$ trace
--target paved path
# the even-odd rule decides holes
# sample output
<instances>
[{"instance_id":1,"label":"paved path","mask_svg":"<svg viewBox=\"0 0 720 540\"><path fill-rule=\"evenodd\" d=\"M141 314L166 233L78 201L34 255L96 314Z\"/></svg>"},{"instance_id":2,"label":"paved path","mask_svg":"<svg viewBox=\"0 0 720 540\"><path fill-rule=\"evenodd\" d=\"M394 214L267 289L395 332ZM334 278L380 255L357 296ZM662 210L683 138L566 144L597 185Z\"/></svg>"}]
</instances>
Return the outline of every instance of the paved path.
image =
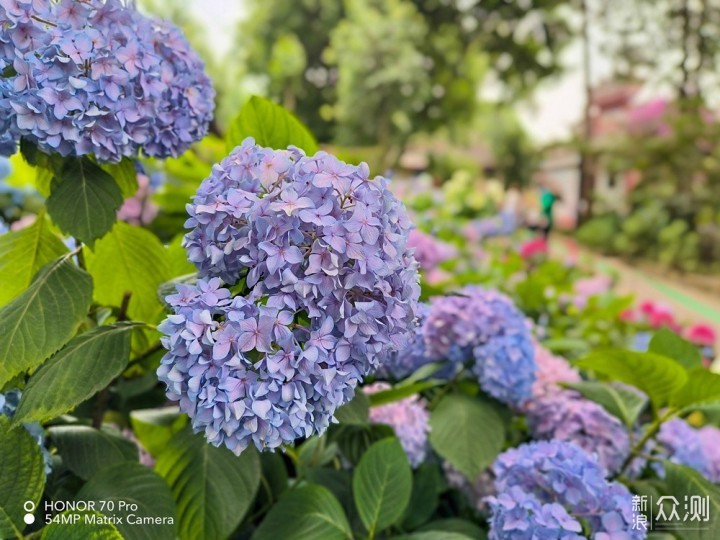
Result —
<instances>
[{"instance_id":1,"label":"paved path","mask_svg":"<svg viewBox=\"0 0 720 540\"><path fill-rule=\"evenodd\" d=\"M671 306L676 317L686 323L704 323L713 327L718 337L715 350L720 352L720 297L710 294L705 294L700 290L686 286L677 281L649 275L627 263L616 258L605 257L591 252L579 246L573 239L566 237L557 237L552 240L551 250L555 253L576 256L581 265L590 267L602 273L618 274L618 291L627 294L633 294L639 302L647 300L658 301Z\"/></svg>"}]
</instances>

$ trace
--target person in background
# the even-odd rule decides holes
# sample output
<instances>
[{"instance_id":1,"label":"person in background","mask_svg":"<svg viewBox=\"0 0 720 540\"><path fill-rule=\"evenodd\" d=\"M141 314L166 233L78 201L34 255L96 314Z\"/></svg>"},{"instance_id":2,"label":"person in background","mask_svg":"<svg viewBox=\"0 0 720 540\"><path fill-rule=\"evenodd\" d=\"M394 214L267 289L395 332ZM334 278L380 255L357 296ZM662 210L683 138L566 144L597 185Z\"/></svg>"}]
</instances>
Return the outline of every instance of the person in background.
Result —
<instances>
[{"instance_id":1,"label":"person in background","mask_svg":"<svg viewBox=\"0 0 720 540\"><path fill-rule=\"evenodd\" d=\"M547 239L554 226L554 205L562 199L547 183L539 183L540 209L543 222L539 228L542 232L545 239Z\"/></svg>"}]
</instances>

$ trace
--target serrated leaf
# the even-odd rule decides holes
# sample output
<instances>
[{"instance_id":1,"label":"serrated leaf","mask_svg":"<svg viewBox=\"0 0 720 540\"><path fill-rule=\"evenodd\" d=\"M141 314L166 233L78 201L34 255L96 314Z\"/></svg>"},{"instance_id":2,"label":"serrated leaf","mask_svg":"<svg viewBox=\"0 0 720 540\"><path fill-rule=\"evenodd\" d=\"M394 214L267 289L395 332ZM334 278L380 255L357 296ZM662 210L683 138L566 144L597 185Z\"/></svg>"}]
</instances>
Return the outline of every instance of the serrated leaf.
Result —
<instances>
[{"instance_id":1,"label":"serrated leaf","mask_svg":"<svg viewBox=\"0 0 720 540\"><path fill-rule=\"evenodd\" d=\"M159 409L135 410L130 413L130 420L135 434L145 450L155 457L159 456L166 448L172 437L186 426L188 419L186 415L180 413L178 407L166 407Z\"/></svg>"},{"instance_id":2,"label":"serrated leaf","mask_svg":"<svg viewBox=\"0 0 720 540\"><path fill-rule=\"evenodd\" d=\"M12 231L0 236L0 290L0 306L5 304L26 289L31 282L32 278L42 266L65 254L68 250L61 240L50 229L48 222L43 213L40 213L32 225L18 231Z\"/></svg>"},{"instance_id":3,"label":"serrated leaf","mask_svg":"<svg viewBox=\"0 0 720 540\"><path fill-rule=\"evenodd\" d=\"M25 528L23 517L26 513L23 505L27 501L31 501L36 507L41 497L45 482L44 461L37 443L31 435L21 426L13 427L6 417L0 415L0 538L14 538Z\"/></svg>"},{"instance_id":4,"label":"serrated leaf","mask_svg":"<svg viewBox=\"0 0 720 540\"><path fill-rule=\"evenodd\" d=\"M679 502L679 511L683 512L683 504L690 501L691 497L699 497L703 500L707 497L709 501L708 521L699 522L691 522L699 527L695 529L684 528L672 531L684 540L715 540L720 538L720 488L707 480L694 469L667 461L662 461L666 476L665 481L668 489L667 495L674 496ZM687 522L680 521L677 525L688 526Z\"/></svg>"},{"instance_id":5,"label":"serrated leaf","mask_svg":"<svg viewBox=\"0 0 720 540\"><path fill-rule=\"evenodd\" d=\"M131 292L128 314L132 320L155 323L163 311L156 294L158 286L169 279L170 275L166 251L156 236L147 230L121 222L117 222L111 232L98 242L93 252L86 250L86 262L88 270L95 279L94 299L100 304L119 307L126 292Z\"/></svg>"},{"instance_id":6,"label":"serrated leaf","mask_svg":"<svg viewBox=\"0 0 720 540\"><path fill-rule=\"evenodd\" d=\"M126 462L138 462L138 448L133 442L123 437L118 433L96 429L86 426L56 426L49 429L49 433L63 460L63 464L80 478L86 480L90 479L102 469Z\"/></svg>"},{"instance_id":7,"label":"serrated leaf","mask_svg":"<svg viewBox=\"0 0 720 540\"><path fill-rule=\"evenodd\" d=\"M611 414L619 419L628 427L632 427L635 423L639 415L647 403L647 399L638 393L623 387L600 382L590 381L585 381L576 383L566 383L562 386L578 391L586 398L599 404Z\"/></svg>"},{"instance_id":8,"label":"serrated leaf","mask_svg":"<svg viewBox=\"0 0 720 540\"><path fill-rule=\"evenodd\" d=\"M308 484L286 492L280 500L270 511L253 535L251 540L347 540L353 538L347 519L339 502L326 488L316 485Z\"/></svg>"},{"instance_id":9,"label":"serrated leaf","mask_svg":"<svg viewBox=\"0 0 720 540\"><path fill-rule=\"evenodd\" d=\"M655 333L650 341L648 351L660 355L668 357L676 361L682 365L687 369L692 369L702 366L702 355L698 347L687 341L668 329L662 328Z\"/></svg>"},{"instance_id":10,"label":"serrated leaf","mask_svg":"<svg viewBox=\"0 0 720 540\"><path fill-rule=\"evenodd\" d=\"M115 325L97 327L76 337L38 369L30 378L27 386L23 393L14 420L29 422L36 421L43 422L68 412L106 386L123 371L129 361L131 332L135 325L119 323Z\"/></svg>"},{"instance_id":11,"label":"serrated leaf","mask_svg":"<svg viewBox=\"0 0 720 540\"><path fill-rule=\"evenodd\" d=\"M362 457L353 475L353 492L360 519L371 537L397 521L402 517L410 500L412 488L412 473L407 457L397 438L388 438L373 444Z\"/></svg>"},{"instance_id":12,"label":"serrated leaf","mask_svg":"<svg viewBox=\"0 0 720 540\"><path fill-rule=\"evenodd\" d=\"M368 397L359 386L357 387L353 399L348 403L336 410L335 415L336 419L342 424L368 424L370 404Z\"/></svg>"},{"instance_id":13,"label":"serrated leaf","mask_svg":"<svg viewBox=\"0 0 720 540\"><path fill-rule=\"evenodd\" d=\"M671 405L678 408L685 408L698 405L720 401L720 375L708 371L707 369L701 367L691 370L688 374L687 381L683 387L678 390L671 400Z\"/></svg>"},{"instance_id":14,"label":"serrated leaf","mask_svg":"<svg viewBox=\"0 0 720 540\"><path fill-rule=\"evenodd\" d=\"M106 503L103 513L109 517L123 518L116 526L125 540L173 540L176 536L176 526L170 522L141 526L129 523L127 519L128 514L134 514L134 519L143 518L171 518L177 524L176 510L170 490L165 482L152 470L138 463L125 462L101 470L81 488L76 497L77 501L95 501L95 508L101 508L99 501L114 501L114 506L112 511ZM137 505L137 510L121 506L120 502Z\"/></svg>"},{"instance_id":15,"label":"serrated leaf","mask_svg":"<svg viewBox=\"0 0 720 540\"><path fill-rule=\"evenodd\" d=\"M187 428L173 436L167 448L157 459L156 470L171 487L177 505L179 518L178 529L180 538L224 539L236 528L252 503L260 481L260 466L257 452L250 448L237 457L226 448L212 446L200 435L195 435Z\"/></svg>"},{"instance_id":16,"label":"serrated leaf","mask_svg":"<svg viewBox=\"0 0 720 540\"><path fill-rule=\"evenodd\" d=\"M69 257L62 257L42 267L33 280L29 289L0 309L0 333L3 337L0 347L0 387L16 375L39 365L69 340L85 317L90 306L92 293L92 280L88 274L76 266Z\"/></svg>"},{"instance_id":17,"label":"serrated leaf","mask_svg":"<svg viewBox=\"0 0 720 540\"><path fill-rule=\"evenodd\" d=\"M442 399L430 416L430 443L434 450L470 480L474 481L481 472L493 462L502 449L505 439L505 424L492 403L459 394L449 394Z\"/></svg>"},{"instance_id":18,"label":"serrated leaf","mask_svg":"<svg viewBox=\"0 0 720 540\"><path fill-rule=\"evenodd\" d=\"M121 189L112 177L96 164L86 158L68 159L62 168L59 175L53 178L50 195L47 200L47 208L54 222L66 233L77 238L92 247L95 241L109 232L116 220L116 213L123 201Z\"/></svg>"},{"instance_id":19,"label":"serrated leaf","mask_svg":"<svg viewBox=\"0 0 720 540\"><path fill-rule=\"evenodd\" d=\"M253 137L258 145L275 149L284 149L291 145L301 148L310 156L317 151L317 143L312 135L304 125L292 114L280 106L265 98L253 96L243 107L238 115L229 126L226 138L227 146L229 151L241 144L246 137Z\"/></svg>"},{"instance_id":20,"label":"serrated leaf","mask_svg":"<svg viewBox=\"0 0 720 540\"><path fill-rule=\"evenodd\" d=\"M101 168L113 178L120 188L123 198L127 198L132 197L136 193L138 189L137 172L135 168L135 160L128 158L123 158L119 163L113 164L102 164Z\"/></svg>"},{"instance_id":21,"label":"serrated leaf","mask_svg":"<svg viewBox=\"0 0 720 540\"><path fill-rule=\"evenodd\" d=\"M94 512L73 510L69 510L57 515L59 516L58 522L53 521L42 530L41 540L65 540L72 538L91 540L123 540L122 536L116 527L107 521L105 516L99 512ZM76 520L76 522L65 522L72 519Z\"/></svg>"},{"instance_id":22,"label":"serrated leaf","mask_svg":"<svg viewBox=\"0 0 720 540\"><path fill-rule=\"evenodd\" d=\"M678 363L670 358L652 353L643 353L631 351L613 350L595 352L575 362L578 367L591 370L616 380L636 387L646 394L656 409L660 408L668 404L672 395L686 383L688 377L686 370Z\"/></svg>"}]
</instances>

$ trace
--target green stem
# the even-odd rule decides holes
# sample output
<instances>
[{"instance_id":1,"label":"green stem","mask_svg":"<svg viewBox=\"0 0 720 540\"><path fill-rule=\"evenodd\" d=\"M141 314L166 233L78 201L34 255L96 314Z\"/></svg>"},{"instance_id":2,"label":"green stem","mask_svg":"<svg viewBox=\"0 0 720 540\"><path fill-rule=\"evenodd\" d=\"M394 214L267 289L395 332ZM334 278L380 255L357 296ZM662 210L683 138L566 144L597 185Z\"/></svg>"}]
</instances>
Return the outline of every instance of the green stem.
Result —
<instances>
[{"instance_id":1,"label":"green stem","mask_svg":"<svg viewBox=\"0 0 720 540\"><path fill-rule=\"evenodd\" d=\"M662 424L677 414L677 410L673 409L669 409L665 414L656 418L631 450L628 456L622 465L618 474L619 475L623 474L634 459L643 453L644 448L647 442L655 436L661 428Z\"/></svg>"}]
</instances>

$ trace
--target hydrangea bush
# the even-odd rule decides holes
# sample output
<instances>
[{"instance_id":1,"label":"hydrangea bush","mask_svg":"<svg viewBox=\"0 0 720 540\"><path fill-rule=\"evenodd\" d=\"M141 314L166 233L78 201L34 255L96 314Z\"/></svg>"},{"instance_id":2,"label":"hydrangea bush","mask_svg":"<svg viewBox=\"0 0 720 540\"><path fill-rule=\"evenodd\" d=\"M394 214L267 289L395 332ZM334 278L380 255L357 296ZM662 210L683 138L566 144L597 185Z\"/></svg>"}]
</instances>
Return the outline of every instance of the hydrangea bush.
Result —
<instances>
[{"instance_id":1,"label":"hydrangea bush","mask_svg":"<svg viewBox=\"0 0 720 540\"><path fill-rule=\"evenodd\" d=\"M631 304L615 297L610 283L568 262L520 257L523 234L494 245L451 236L443 223L444 274L435 284L429 275L440 259L434 237L410 236L412 220L382 177L372 178L366 164L348 164L321 150L298 120L267 100L252 98L232 123L225 142L211 135L176 161L143 160L148 174L138 179L136 156L174 156L205 133L212 114L212 93L197 56L174 27L139 14L132 4L114 0L60 1L0 0L0 122L3 151L22 150L12 158L13 172L31 177L43 196L0 199L10 232L0 228L0 411L0 469L11 482L1 487L0 537L84 538L99 534L134 538L144 526L157 538L244 538L263 539L441 537L636 539L647 535L632 496L649 493L711 497L711 509L720 505L714 483L720 483L716 402L720 400L720 377L705 368L699 348L709 346L708 329L687 332L691 344L669 330L667 312L655 320L623 321L619 314ZM137 503L133 525L127 509L103 507L99 524L69 523L72 514L46 509L47 501L121 500ZM640 352L620 349L634 330L654 330ZM158 214L145 214L149 180L159 173L167 180L152 196ZM97 196L83 208L84 192Z\"/></svg>"}]
</instances>

